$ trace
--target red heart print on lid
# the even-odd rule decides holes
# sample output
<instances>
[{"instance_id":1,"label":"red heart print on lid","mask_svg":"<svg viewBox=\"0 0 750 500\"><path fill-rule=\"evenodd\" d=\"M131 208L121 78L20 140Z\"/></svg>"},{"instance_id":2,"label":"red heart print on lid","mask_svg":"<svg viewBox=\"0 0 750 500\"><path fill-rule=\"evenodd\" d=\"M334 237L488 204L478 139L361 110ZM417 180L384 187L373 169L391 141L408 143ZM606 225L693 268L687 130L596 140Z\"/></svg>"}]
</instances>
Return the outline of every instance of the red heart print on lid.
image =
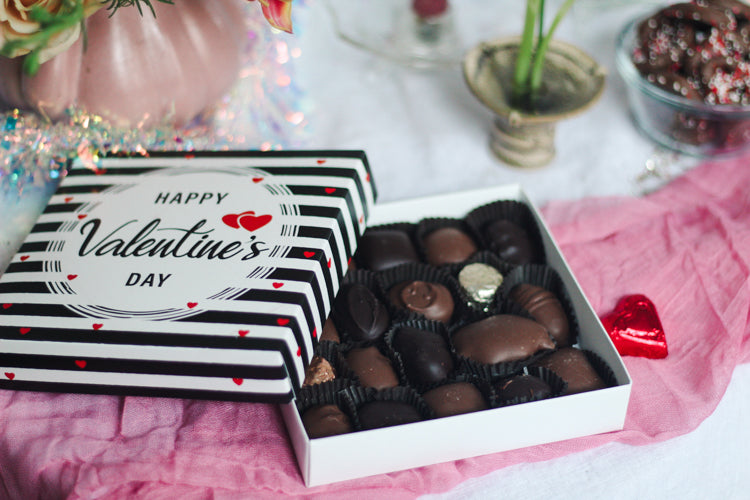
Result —
<instances>
[{"instance_id":1,"label":"red heart print on lid","mask_svg":"<svg viewBox=\"0 0 750 500\"><path fill-rule=\"evenodd\" d=\"M244 379L240 378L234 378L232 379L235 384L239 386L244 382Z\"/></svg>"},{"instance_id":2,"label":"red heart print on lid","mask_svg":"<svg viewBox=\"0 0 750 500\"><path fill-rule=\"evenodd\" d=\"M75 363L78 367L82 369L86 367L87 363L85 360L75 360Z\"/></svg>"},{"instance_id":3,"label":"red heart print on lid","mask_svg":"<svg viewBox=\"0 0 750 500\"><path fill-rule=\"evenodd\" d=\"M5 372L4 374L9 380L13 380L15 377L15 373L11 372Z\"/></svg>"},{"instance_id":4,"label":"red heart print on lid","mask_svg":"<svg viewBox=\"0 0 750 500\"><path fill-rule=\"evenodd\" d=\"M222 221L228 226L238 230L241 227L251 232L261 228L269 223L272 219L272 215L268 214L260 215L255 215L255 211L246 211L239 214L227 214L222 217Z\"/></svg>"}]
</instances>

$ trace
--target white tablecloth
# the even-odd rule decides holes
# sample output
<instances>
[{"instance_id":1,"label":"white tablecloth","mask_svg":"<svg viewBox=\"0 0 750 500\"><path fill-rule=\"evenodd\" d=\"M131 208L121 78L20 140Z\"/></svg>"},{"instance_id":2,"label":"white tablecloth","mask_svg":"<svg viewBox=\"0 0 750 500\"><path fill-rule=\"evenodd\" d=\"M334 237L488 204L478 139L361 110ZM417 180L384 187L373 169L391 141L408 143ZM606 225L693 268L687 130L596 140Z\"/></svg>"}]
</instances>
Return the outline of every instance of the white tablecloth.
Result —
<instances>
[{"instance_id":1,"label":"white tablecloth","mask_svg":"<svg viewBox=\"0 0 750 500\"><path fill-rule=\"evenodd\" d=\"M495 160L488 147L488 132L492 117L468 92L458 65L436 70L418 70L402 66L347 44L338 38L324 0L309 0L294 11L302 54L295 62L296 83L306 91L304 104L309 134L309 148L334 149L362 149L366 150L382 202L506 183L520 183L538 206L551 199L577 199L590 196L639 195L654 184L637 181L648 161L664 161L673 173L696 163L694 159L676 158L659 150L636 130L629 117L622 83L614 68L614 40L619 29L633 16L662 2L634 1L580 0L560 29L558 38L575 43L588 51L610 71L606 89L599 103L581 116L561 123L557 130L557 159L547 167L530 171L509 167ZM449 493L429 498L664 498L747 498L746 464L750 462L750 425L750 365L739 366L716 412L692 433L666 442L640 447L613 444L543 463L521 464L463 483ZM518 34L524 2L465 0L454 2L459 36L465 49L482 39ZM39 188L29 188L17 203L8 193L0 203L0 270L5 265L34 220L46 192ZM367 1L360 1L363 19L358 23L367 22Z\"/></svg>"}]
</instances>

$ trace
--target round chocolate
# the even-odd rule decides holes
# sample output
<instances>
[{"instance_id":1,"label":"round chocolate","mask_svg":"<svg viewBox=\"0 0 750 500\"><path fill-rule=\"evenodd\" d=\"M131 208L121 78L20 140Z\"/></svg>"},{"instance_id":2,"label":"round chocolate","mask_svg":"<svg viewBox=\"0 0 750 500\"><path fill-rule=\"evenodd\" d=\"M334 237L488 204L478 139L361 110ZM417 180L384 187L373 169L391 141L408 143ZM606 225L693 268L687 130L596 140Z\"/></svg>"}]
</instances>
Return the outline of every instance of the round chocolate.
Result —
<instances>
[{"instance_id":1,"label":"round chocolate","mask_svg":"<svg viewBox=\"0 0 750 500\"><path fill-rule=\"evenodd\" d=\"M340 337L337 329L332 319L328 317L325 322L323 326L322 332L319 339L321 342L326 341L340 343Z\"/></svg>"},{"instance_id":2,"label":"round chocolate","mask_svg":"<svg viewBox=\"0 0 750 500\"><path fill-rule=\"evenodd\" d=\"M443 337L438 333L410 327L400 327L393 336L393 348L400 354L407 377L413 385L428 385L444 380L453 371L454 363L447 344Z\"/></svg>"},{"instance_id":3,"label":"round chocolate","mask_svg":"<svg viewBox=\"0 0 750 500\"><path fill-rule=\"evenodd\" d=\"M390 327L390 318L385 306L381 303L370 289L360 283L343 286L336 298L335 307L340 325L353 341L369 341L376 340Z\"/></svg>"},{"instance_id":4,"label":"round chocolate","mask_svg":"<svg viewBox=\"0 0 750 500\"><path fill-rule=\"evenodd\" d=\"M567 347L558 350L544 357L535 363L536 366L544 367L550 370L567 383L567 388L563 394L573 394L605 388L607 387L606 383L599 375L587 359L586 354L582 351L572 347Z\"/></svg>"},{"instance_id":5,"label":"round chocolate","mask_svg":"<svg viewBox=\"0 0 750 500\"><path fill-rule=\"evenodd\" d=\"M427 319L444 322L450 321L454 310L454 301L450 292L443 284L421 281L400 282L389 290L389 299L397 307L423 315Z\"/></svg>"},{"instance_id":6,"label":"round chocolate","mask_svg":"<svg viewBox=\"0 0 750 500\"><path fill-rule=\"evenodd\" d=\"M448 226L436 229L432 231L425 236L423 241L426 261L430 264L439 266L440 265L463 262L477 251L477 247L471 237L459 228Z\"/></svg>"},{"instance_id":7,"label":"round chocolate","mask_svg":"<svg viewBox=\"0 0 750 500\"><path fill-rule=\"evenodd\" d=\"M473 384L466 382L455 382L446 384L435 388L428 391L423 394L423 399L434 412L437 417L444 417L461 414L484 410L489 408L481 393Z\"/></svg>"},{"instance_id":8,"label":"round chocolate","mask_svg":"<svg viewBox=\"0 0 750 500\"><path fill-rule=\"evenodd\" d=\"M398 378L389 359L385 356L374 346L369 347L353 348L345 355L345 360L348 366L357 377L360 383L364 387L372 387L378 390L398 386L399 382Z\"/></svg>"},{"instance_id":9,"label":"round chocolate","mask_svg":"<svg viewBox=\"0 0 750 500\"><path fill-rule=\"evenodd\" d=\"M516 400L523 402L538 400L550 397L552 392L551 388L545 381L538 377L526 374L522 374L510 378L500 382L496 388L496 393L499 401L503 403Z\"/></svg>"},{"instance_id":10,"label":"round chocolate","mask_svg":"<svg viewBox=\"0 0 750 500\"><path fill-rule=\"evenodd\" d=\"M535 321L520 316L510 315L495 315L460 328L453 335L452 340L457 353L462 356L483 364L491 364L517 361L526 359L541 351L554 349L555 345L544 327Z\"/></svg>"},{"instance_id":11,"label":"round chocolate","mask_svg":"<svg viewBox=\"0 0 750 500\"><path fill-rule=\"evenodd\" d=\"M536 249L525 230L517 224L505 219L498 219L487 224L484 229L483 234L489 245L491 250L495 252L501 259L515 265L519 265L536 262L538 258Z\"/></svg>"},{"instance_id":12,"label":"round chocolate","mask_svg":"<svg viewBox=\"0 0 750 500\"><path fill-rule=\"evenodd\" d=\"M393 229L374 229L366 231L359 243L357 259L367 268L374 271L379 271L405 263L419 262L419 258L415 248L409 236L405 231Z\"/></svg>"},{"instance_id":13,"label":"round chocolate","mask_svg":"<svg viewBox=\"0 0 750 500\"><path fill-rule=\"evenodd\" d=\"M471 263L462 268L458 275L458 279L459 283L467 295L472 306L482 308L492 302L496 294L497 290L503 281L503 276L495 267L482 263Z\"/></svg>"},{"instance_id":14,"label":"round chocolate","mask_svg":"<svg viewBox=\"0 0 750 500\"><path fill-rule=\"evenodd\" d=\"M362 429L373 429L398 425L420 421L422 419L417 409L409 403L397 401L372 401L362 405L358 410L359 421Z\"/></svg>"},{"instance_id":15,"label":"round chocolate","mask_svg":"<svg viewBox=\"0 0 750 500\"><path fill-rule=\"evenodd\" d=\"M556 296L545 288L525 283L514 286L509 297L516 302L527 311L537 321L546 327L550 335L555 341L558 347L566 347L573 344L570 333L568 320L562 305Z\"/></svg>"},{"instance_id":16,"label":"round chocolate","mask_svg":"<svg viewBox=\"0 0 750 500\"><path fill-rule=\"evenodd\" d=\"M302 414L302 422L310 438L318 438L347 433L353 430L349 417L337 406L333 404L326 404L328 405L315 406L308 409Z\"/></svg>"},{"instance_id":17,"label":"round chocolate","mask_svg":"<svg viewBox=\"0 0 750 500\"><path fill-rule=\"evenodd\" d=\"M321 356L315 355L305 371L305 378L303 383L303 387L319 384L333 380L336 378L335 371L329 361Z\"/></svg>"}]
</instances>

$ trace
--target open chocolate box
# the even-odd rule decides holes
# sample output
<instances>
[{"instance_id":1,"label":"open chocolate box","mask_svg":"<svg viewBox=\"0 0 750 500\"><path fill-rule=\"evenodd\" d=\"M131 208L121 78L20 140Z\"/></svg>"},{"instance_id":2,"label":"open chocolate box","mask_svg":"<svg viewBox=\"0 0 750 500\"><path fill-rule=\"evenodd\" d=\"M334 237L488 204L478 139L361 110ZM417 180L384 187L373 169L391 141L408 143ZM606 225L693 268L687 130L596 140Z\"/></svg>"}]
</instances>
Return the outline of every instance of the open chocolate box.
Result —
<instances>
[{"instance_id":1,"label":"open chocolate box","mask_svg":"<svg viewBox=\"0 0 750 500\"><path fill-rule=\"evenodd\" d=\"M294 152L159 153L144 157L105 158L94 169L75 164L0 280L0 388L8 389L201 398L280 403L305 484L311 486L621 429L632 383L620 358L564 260L537 210L518 186L507 186L378 205L365 154L357 151L302 151ZM496 363L476 362L455 341L459 330L496 315L517 316L536 325L528 311L509 298L513 283L530 282L552 286L570 326L569 342L546 336L527 358ZM483 237L475 219L487 222L498 204L518 205L538 253L536 264L514 265ZM405 325L440 333L451 363L438 382L416 381L393 343ZM404 277L445 282L455 305L449 319L434 322L396 307L387 292ZM394 225L411 228L407 231L421 262L376 271L366 267L379 255L355 253L368 226L373 231ZM374 339L357 337L340 306L355 285L369 289L387 310L387 323ZM540 365L567 342L586 355L601 382L588 391L570 394L567 382ZM478 250L462 261L442 265L426 265L425 239L435 228L453 225L467 229ZM447 381L470 382L480 392L481 407L463 414L438 417L423 395ZM310 439L299 413L326 399L339 402L352 422L352 432ZM392 362L397 388L375 390L346 358L353 349L374 347ZM378 399L407 401L417 409L420 421L366 430L361 404ZM503 273L503 284L479 299L460 275L465 266L478 263L493 266ZM500 386L521 372L543 379L550 391L543 398L503 396ZM333 363L336 379L303 388L305 378L321 358ZM321 339L327 318L339 329L339 343Z\"/></svg>"}]
</instances>

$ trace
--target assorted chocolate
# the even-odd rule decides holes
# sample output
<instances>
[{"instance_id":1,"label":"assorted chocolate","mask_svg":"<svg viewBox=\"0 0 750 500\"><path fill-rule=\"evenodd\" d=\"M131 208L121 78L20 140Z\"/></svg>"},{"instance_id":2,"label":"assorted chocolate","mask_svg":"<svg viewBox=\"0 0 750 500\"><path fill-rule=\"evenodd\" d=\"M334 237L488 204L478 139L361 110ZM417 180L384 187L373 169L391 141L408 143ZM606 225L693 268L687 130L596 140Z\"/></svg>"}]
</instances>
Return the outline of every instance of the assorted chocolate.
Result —
<instances>
[{"instance_id":1,"label":"assorted chocolate","mask_svg":"<svg viewBox=\"0 0 750 500\"><path fill-rule=\"evenodd\" d=\"M666 6L637 25L637 38L632 55L633 65L647 82L667 92L708 105L725 106L745 106L750 104L750 6L740 0L695 0ZM719 151L737 148L747 142L750 135L750 126L745 119L710 115L702 111L673 111L671 107L665 107L653 117L656 125L677 141L696 146L710 146Z\"/></svg>"},{"instance_id":2,"label":"assorted chocolate","mask_svg":"<svg viewBox=\"0 0 750 500\"><path fill-rule=\"evenodd\" d=\"M324 328L297 404L310 437L338 434L346 417L351 432L457 415L601 388L615 383L604 365L589 362L589 356L575 346L578 325L565 288L554 270L544 263L544 250L539 230L528 207L517 201L501 201L477 208L462 219L428 219L416 224L397 224L367 229L355 258L358 269L347 274Z\"/></svg>"}]
</instances>

